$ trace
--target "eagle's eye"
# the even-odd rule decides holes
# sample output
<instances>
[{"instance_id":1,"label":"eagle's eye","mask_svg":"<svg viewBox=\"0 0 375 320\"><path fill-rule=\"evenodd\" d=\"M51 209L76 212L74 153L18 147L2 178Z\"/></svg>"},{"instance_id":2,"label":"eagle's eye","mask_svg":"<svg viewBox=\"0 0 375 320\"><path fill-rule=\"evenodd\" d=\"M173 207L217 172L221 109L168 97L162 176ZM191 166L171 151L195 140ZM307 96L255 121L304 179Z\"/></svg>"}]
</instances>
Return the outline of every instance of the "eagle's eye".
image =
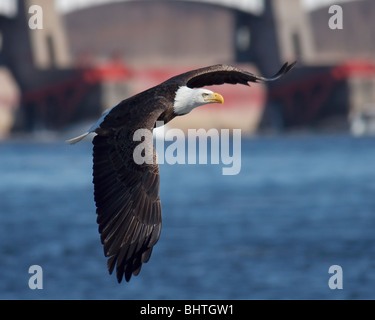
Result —
<instances>
[{"instance_id":1,"label":"eagle's eye","mask_svg":"<svg viewBox=\"0 0 375 320\"><path fill-rule=\"evenodd\" d=\"M203 98L207 98L209 95L208 93L202 93Z\"/></svg>"}]
</instances>

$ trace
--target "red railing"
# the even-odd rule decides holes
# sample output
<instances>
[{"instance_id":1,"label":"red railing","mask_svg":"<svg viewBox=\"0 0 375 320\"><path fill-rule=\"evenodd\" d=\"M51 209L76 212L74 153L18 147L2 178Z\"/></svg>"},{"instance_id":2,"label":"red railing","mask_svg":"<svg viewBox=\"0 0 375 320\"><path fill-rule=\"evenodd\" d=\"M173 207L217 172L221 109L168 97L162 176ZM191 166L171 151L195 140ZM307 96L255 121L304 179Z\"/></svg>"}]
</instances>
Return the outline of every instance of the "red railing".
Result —
<instances>
[{"instance_id":1,"label":"red railing","mask_svg":"<svg viewBox=\"0 0 375 320\"><path fill-rule=\"evenodd\" d=\"M54 122L59 128L68 122L84 98L95 84L105 81L123 81L132 75L130 71L124 64L117 62L104 64L92 68L78 69L70 78L35 89L27 91L22 94L22 101L26 106L33 105L37 110L38 116L47 121L49 107L52 99L54 104L53 107L58 115L58 119Z\"/></svg>"},{"instance_id":2,"label":"red railing","mask_svg":"<svg viewBox=\"0 0 375 320\"><path fill-rule=\"evenodd\" d=\"M269 100L280 102L286 115L298 115L296 120L300 124L307 124L313 121L324 107L327 100L332 95L335 88L339 83L351 77L375 77L375 61L353 60L331 67L324 68L319 72L309 75L301 72L294 78L271 88L269 92ZM297 94L300 97L298 102L296 98Z\"/></svg>"}]
</instances>

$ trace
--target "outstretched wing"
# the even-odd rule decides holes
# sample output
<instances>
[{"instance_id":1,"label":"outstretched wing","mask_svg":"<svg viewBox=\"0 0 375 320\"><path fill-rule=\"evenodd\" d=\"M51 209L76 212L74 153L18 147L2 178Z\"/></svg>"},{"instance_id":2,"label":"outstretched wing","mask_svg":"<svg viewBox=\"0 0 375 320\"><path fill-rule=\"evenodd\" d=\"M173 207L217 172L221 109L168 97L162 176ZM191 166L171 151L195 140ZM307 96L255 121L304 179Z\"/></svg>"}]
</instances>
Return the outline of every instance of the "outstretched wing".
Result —
<instances>
[{"instance_id":1,"label":"outstretched wing","mask_svg":"<svg viewBox=\"0 0 375 320\"><path fill-rule=\"evenodd\" d=\"M153 103L155 112L145 119L139 110L128 113L123 105L119 105L109 112L93 140L93 172L94 194L97 210L97 221L105 256L109 257L108 262L108 269L111 275L116 266L116 275L119 283L125 275L125 280L129 281L132 275L137 275L140 271L142 264L149 260L153 247L159 239L161 228L161 205L159 195L159 171L151 131L158 116L164 109L163 104L156 101L152 101L145 99L145 108L149 108L148 104ZM137 164L133 157L134 150L141 143L143 144L141 149L151 153L153 160L142 164ZM145 138L141 142L133 137L137 129L148 129L151 138ZM131 122L124 126L119 126L121 117L133 117ZM138 111L140 117L134 116ZM136 106L141 109L143 104Z\"/></svg>"},{"instance_id":2,"label":"outstretched wing","mask_svg":"<svg viewBox=\"0 0 375 320\"><path fill-rule=\"evenodd\" d=\"M267 81L273 81L278 79L291 70L297 62L291 64L285 63L279 71L273 76L269 78L261 77L235 67L228 65L224 65L220 64L191 71L180 75L171 79L171 80L183 83L191 88L196 88L213 85L220 85L225 83L230 84L239 84L248 85L248 82Z\"/></svg>"},{"instance_id":3,"label":"outstretched wing","mask_svg":"<svg viewBox=\"0 0 375 320\"><path fill-rule=\"evenodd\" d=\"M108 268L111 275L115 266L118 283L125 276L126 281L130 280L132 274L137 275L141 268L142 264L149 260L153 247L159 239L161 228L161 206L159 196L159 172L158 165L137 165L132 158L133 152L130 145L119 143L114 136L104 136L98 135L94 137L93 168L94 195L97 208L97 219L105 256L110 257L108 261Z\"/></svg>"}]
</instances>

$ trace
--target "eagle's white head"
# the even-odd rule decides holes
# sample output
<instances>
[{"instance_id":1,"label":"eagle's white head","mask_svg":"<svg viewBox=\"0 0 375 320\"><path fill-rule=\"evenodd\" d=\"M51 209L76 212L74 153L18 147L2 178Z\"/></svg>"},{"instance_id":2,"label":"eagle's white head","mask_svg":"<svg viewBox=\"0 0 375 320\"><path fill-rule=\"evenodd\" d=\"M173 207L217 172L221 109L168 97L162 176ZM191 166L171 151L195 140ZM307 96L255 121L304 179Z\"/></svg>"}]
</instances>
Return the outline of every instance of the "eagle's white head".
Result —
<instances>
[{"instance_id":1,"label":"eagle's white head","mask_svg":"<svg viewBox=\"0 0 375 320\"><path fill-rule=\"evenodd\" d=\"M183 115L188 113L195 108L206 104L215 103L224 103L223 97L219 94L206 89L192 89L185 86L181 86L177 91L175 97L174 104L173 106L175 114L179 115Z\"/></svg>"}]
</instances>

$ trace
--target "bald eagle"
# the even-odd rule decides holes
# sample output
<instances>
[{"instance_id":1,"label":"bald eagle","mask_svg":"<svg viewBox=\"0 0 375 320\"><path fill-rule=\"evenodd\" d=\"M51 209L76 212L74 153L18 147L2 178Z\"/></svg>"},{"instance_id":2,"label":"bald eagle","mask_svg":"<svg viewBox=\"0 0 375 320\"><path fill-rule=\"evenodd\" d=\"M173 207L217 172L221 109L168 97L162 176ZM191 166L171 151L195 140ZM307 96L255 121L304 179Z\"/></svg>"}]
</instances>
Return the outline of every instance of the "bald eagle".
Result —
<instances>
[{"instance_id":1,"label":"bald eagle","mask_svg":"<svg viewBox=\"0 0 375 320\"><path fill-rule=\"evenodd\" d=\"M250 85L247 82L270 81L278 79L292 69L295 63L291 64L285 63L276 75L270 78L261 77L229 65L216 65L190 71L176 76L156 86L124 100L104 113L100 119L86 132L82 135L67 141L72 144L76 143L92 132L96 133L93 142L93 173L94 195L100 236L104 249L105 256L109 258L107 264L110 275L116 266L116 274L118 282L122 282L123 276L128 282L132 275L138 275L143 264L149 261L153 247L159 239L161 229L161 204L159 196L159 169L156 159L156 152L153 146L154 160L152 164L145 163L141 165L135 163L133 157L133 151L140 142L132 140L135 131L141 128L152 131L157 121L162 121L166 124L175 117L187 114L196 107L207 104L225 102L220 94L201 88L209 85L234 84Z\"/></svg>"}]
</instances>

